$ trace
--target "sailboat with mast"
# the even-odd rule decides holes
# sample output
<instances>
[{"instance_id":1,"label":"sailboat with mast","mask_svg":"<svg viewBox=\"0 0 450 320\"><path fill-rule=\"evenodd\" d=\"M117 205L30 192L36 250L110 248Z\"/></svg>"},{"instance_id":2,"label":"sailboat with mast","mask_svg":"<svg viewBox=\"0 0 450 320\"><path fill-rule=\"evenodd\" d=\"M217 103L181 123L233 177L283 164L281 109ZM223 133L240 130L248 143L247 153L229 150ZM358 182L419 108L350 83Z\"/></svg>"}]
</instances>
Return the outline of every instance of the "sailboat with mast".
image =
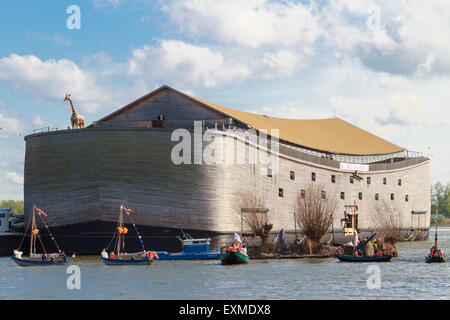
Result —
<instances>
[{"instance_id":1,"label":"sailboat with mast","mask_svg":"<svg viewBox=\"0 0 450 320\"><path fill-rule=\"evenodd\" d=\"M435 223L435 238L434 245L431 249L429 254L426 257L426 262L429 263L434 263L438 262L439 263L443 262L447 262L446 258L443 252L438 247L438 227L437 229L438 221L438 215L439 201L436 202Z\"/></svg>"},{"instance_id":2,"label":"sailboat with mast","mask_svg":"<svg viewBox=\"0 0 450 320\"><path fill-rule=\"evenodd\" d=\"M141 234L139 232L136 225L133 220L132 216L133 210L128 208L121 204L118 224L113 236L107 248L103 249L101 253L101 260L108 265L150 265L153 261L154 257L159 258L157 253L153 251L146 251ZM126 214L134 228L138 237L139 243L143 251L132 253L125 253L125 238L128 233L128 229L124 225L124 213ZM115 248L108 255L108 250L115 238Z\"/></svg>"},{"instance_id":3,"label":"sailboat with mast","mask_svg":"<svg viewBox=\"0 0 450 320\"><path fill-rule=\"evenodd\" d=\"M14 255L10 257L15 263L21 266L39 266L43 265L47 266L52 265L63 265L68 263L68 259L64 251L61 250L52 233L44 217L48 217L46 213L34 205L33 204L32 212L30 234L30 250L28 258L22 257L23 253L20 249L25 238L27 229L17 250L14 250ZM40 230L37 228L36 217L36 212L37 215L49 234L58 252L54 253L47 253L44 246L41 238L39 234ZM44 253L37 253L37 240L38 240Z\"/></svg>"}]
</instances>

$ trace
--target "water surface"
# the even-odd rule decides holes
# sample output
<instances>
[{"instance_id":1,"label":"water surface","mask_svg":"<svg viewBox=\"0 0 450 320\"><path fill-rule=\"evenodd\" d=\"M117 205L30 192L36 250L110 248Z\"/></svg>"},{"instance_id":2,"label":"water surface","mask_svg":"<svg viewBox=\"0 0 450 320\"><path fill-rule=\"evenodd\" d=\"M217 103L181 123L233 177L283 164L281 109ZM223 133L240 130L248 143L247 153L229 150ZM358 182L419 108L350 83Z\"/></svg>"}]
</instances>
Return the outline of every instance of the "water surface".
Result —
<instances>
[{"instance_id":1,"label":"water surface","mask_svg":"<svg viewBox=\"0 0 450 320\"><path fill-rule=\"evenodd\" d=\"M81 272L81 290L67 290L66 281L70 275L66 273L67 266L38 267L19 267L8 258L0 258L0 299L450 299L450 274L449 263L441 264L426 264L424 258L433 242L435 232L431 232L429 241L399 243L397 247L400 256L387 263L372 264L338 262L336 258L318 259L273 260L253 260L247 265L223 266L217 261L187 261L183 262L157 261L152 266L106 266L96 256L76 257L69 265L79 265ZM370 265L377 265L380 269L381 289L368 289L367 280L372 275L366 272ZM446 254L450 254L450 228L439 228L440 246Z\"/></svg>"}]
</instances>

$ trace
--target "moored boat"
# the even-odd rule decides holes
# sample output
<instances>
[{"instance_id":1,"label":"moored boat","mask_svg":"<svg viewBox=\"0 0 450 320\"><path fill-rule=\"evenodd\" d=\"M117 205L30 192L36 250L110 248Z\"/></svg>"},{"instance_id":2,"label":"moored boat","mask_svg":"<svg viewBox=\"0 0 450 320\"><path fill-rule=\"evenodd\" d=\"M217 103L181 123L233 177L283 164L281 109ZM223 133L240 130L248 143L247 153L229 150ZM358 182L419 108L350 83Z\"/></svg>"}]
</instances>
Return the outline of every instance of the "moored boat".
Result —
<instances>
[{"instance_id":1,"label":"moored boat","mask_svg":"<svg viewBox=\"0 0 450 320\"><path fill-rule=\"evenodd\" d=\"M221 263L225 265L238 264L246 264L249 262L249 258L247 254L247 249L241 241L239 235L235 232L233 243L231 247L227 246L221 255Z\"/></svg>"},{"instance_id":2,"label":"moored boat","mask_svg":"<svg viewBox=\"0 0 450 320\"><path fill-rule=\"evenodd\" d=\"M429 253L425 258L426 263L443 263L447 262L447 260L443 251L438 248L438 227L437 229L438 221L437 217L438 215L439 201L436 202L435 221L435 238L434 245L431 249Z\"/></svg>"},{"instance_id":3,"label":"moored boat","mask_svg":"<svg viewBox=\"0 0 450 320\"><path fill-rule=\"evenodd\" d=\"M182 251L177 253L170 253L165 251L157 252L160 260L203 260L218 259L220 256L220 250L212 251L210 249L210 243L211 239L208 238L204 239L195 239L183 233L182 237L176 237L181 241L182 245Z\"/></svg>"},{"instance_id":4,"label":"moored boat","mask_svg":"<svg viewBox=\"0 0 450 320\"><path fill-rule=\"evenodd\" d=\"M107 248L103 249L100 258L107 265L150 265L153 261L153 257L159 258L157 253L150 251L146 251L142 238L132 217L131 214L134 210L126 208L122 203L120 209L119 220L117 228L114 233L110 243ZM125 248L125 238L129 230L124 225L123 215L125 211L134 228L138 237L142 250L141 252L129 253L123 252ZM116 237L115 249L108 254L107 250L113 241Z\"/></svg>"},{"instance_id":5,"label":"moored boat","mask_svg":"<svg viewBox=\"0 0 450 320\"><path fill-rule=\"evenodd\" d=\"M107 265L149 265L153 263L153 259L149 259L149 257L145 257L140 259L133 259L135 258L127 259L112 259L101 256L101 260Z\"/></svg>"},{"instance_id":6,"label":"moored boat","mask_svg":"<svg viewBox=\"0 0 450 320\"><path fill-rule=\"evenodd\" d=\"M26 233L24 235L18 249L13 252L14 255L11 258L13 262L20 266L41 266L64 265L68 263L69 261L64 251L61 250L45 220L44 216L47 217L45 212L33 205L31 221L30 236L30 248L29 257L23 257L23 253L20 249L24 240ZM58 252L54 253L47 253L43 245L36 222L36 211L38 216L48 232ZM36 253L37 248L36 244L37 240L38 239L43 251L41 254Z\"/></svg>"},{"instance_id":7,"label":"moored boat","mask_svg":"<svg viewBox=\"0 0 450 320\"><path fill-rule=\"evenodd\" d=\"M250 261L248 255L241 253L233 251L228 251L230 252L226 252L221 255L221 263L226 265L235 264L246 264Z\"/></svg>"},{"instance_id":8,"label":"moored boat","mask_svg":"<svg viewBox=\"0 0 450 320\"><path fill-rule=\"evenodd\" d=\"M345 262L386 262L390 261L392 257L391 255L377 256L367 257L361 256L357 256L345 255L337 254L334 256L340 260L340 261Z\"/></svg>"},{"instance_id":9,"label":"moored boat","mask_svg":"<svg viewBox=\"0 0 450 320\"><path fill-rule=\"evenodd\" d=\"M430 254L425 257L427 263L443 263L447 262L447 259L445 257L438 255L439 254L433 255Z\"/></svg>"}]
</instances>

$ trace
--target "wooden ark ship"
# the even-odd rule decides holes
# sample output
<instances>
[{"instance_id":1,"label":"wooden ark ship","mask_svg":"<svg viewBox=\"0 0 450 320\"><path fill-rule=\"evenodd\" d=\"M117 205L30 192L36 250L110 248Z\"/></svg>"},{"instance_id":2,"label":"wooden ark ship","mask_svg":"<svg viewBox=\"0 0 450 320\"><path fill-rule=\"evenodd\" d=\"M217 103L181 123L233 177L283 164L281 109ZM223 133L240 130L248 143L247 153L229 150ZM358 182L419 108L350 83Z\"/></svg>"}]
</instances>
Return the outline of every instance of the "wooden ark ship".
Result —
<instances>
[{"instance_id":1,"label":"wooden ark ship","mask_svg":"<svg viewBox=\"0 0 450 320\"><path fill-rule=\"evenodd\" d=\"M229 236L241 228L240 213L236 208L236 194L252 190L257 192L266 200L269 219L275 233L283 228L288 235L294 230L293 205L298 194L312 183L323 186L323 196L337 194L339 202L335 215L334 228L336 232L341 230L345 207L356 199L359 205L358 230L369 230L373 227L367 212L374 206L386 202L397 207L402 219L402 226L406 233L419 230L428 231L430 218L429 175L430 159L420 156L413 156L403 148L382 139L338 118L311 120L282 119L244 112L214 104L178 91L167 86L163 86L84 128L32 134L25 137L26 147L24 178L25 215L28 220L31 216L30 209L35 202L49 214L48 223L66 251L96 255L109 243L117 218L117 209L122 203L133 208L135 223L140 226L146 245L152 250L181 251L180 241L176 239L180 226L196 238L212 238L211 248L225 243ZM223 139L228 147L237 141L244 144L244 163L205 164L201 157L214 140L193 134L195 130ZM264 130L269 130L267 148L247 140L237 133L256 132L261 138ZM275 159L276 163L250 163L250 153L262 150ZM180 135L190 133L191 154L184 150L179 153ZM191 164L173 162L174 154L190 160ZM137 241L130 236L126 245L131 251ZM230 157L229 148L223 147L222 157ZM275 134L278 128L278 140L273 139Z\"/></svg>"}]
</instances>

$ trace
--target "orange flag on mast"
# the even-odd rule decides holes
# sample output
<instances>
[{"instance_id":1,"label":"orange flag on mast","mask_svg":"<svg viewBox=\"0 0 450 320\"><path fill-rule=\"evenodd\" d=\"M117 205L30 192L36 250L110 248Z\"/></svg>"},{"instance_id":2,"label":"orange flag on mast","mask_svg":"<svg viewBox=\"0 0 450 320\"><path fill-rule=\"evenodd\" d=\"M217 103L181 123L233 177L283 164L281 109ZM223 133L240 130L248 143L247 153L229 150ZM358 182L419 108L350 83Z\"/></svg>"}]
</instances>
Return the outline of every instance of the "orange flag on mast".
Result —
<instances>
[{"instance_id":1,"label":"orange flag on mast","mask_svg":"<svg viewBox=\"0 0 450 320\"><path fill-rule=\"evenodd\" d=\"M47 216L47 214L40 209L36 207L36 210L41 213L45 215L44 216L48 217Z\"/></svg>"}]
</instances>

